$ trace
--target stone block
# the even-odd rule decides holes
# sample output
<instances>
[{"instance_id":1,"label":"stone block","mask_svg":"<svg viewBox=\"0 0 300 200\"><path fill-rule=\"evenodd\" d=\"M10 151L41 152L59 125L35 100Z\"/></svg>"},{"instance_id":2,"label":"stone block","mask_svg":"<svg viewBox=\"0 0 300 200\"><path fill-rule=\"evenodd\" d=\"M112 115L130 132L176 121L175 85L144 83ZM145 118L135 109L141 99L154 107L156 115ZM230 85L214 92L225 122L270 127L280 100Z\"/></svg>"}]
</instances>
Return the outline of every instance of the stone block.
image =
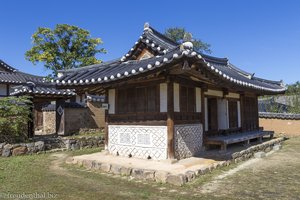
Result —
<instances>
[{"instance_id":1,"label":"stone block","mask_svg":"<svg viewBox=\"0 0 300 200\"><path fill-rule=\"evenodd\" d=\"M4 157L8 157L11 156L11 149L9 148L3 148L2 153L3 158Z\"/></svg>"},{"instance_id":2,"label":"stone block","mask_svg":"<svg viewBox=\"0 0 300 200\"><path fill-rule=\"evenodd\" d=\"M188 182L189 182L195 179L196 176L194 171L187 171L185 174L187 181Z\"/></svg>"},{"instance_id":3,"label":"stone block","mask_svg":"<svg viewBox=\"0 0 300 200\"><path fill-rule=\"evenodd\" d=\"M42 141L38 141L34 143L35 152L44 151L45 149L45 143Z\"/></svg>"},{"instance_id":4,"label":"stone block","mask_svg":"<svg viewBox=\"0 0 300 200\"><path fill-rule=\"evenodd\" d=\"M12 151L12 155L14 156L23 155L27 153L27 147L25 147L19 146L21 147L14 148Z\"/></svg>"},{"instance_id":5,"label":"stone block","mask_svg":"<svg viewBox=\"0 0 300 200\"><path fill-rule=\"evenodd\" d=\"M169 174L167 177L167 178L166 182L173 185L180 186L181 186L187 182L185 175L181 174L175 175Z\"/></svg>"},{"instance_id":6,"label":"stone block","mask_svg":"<svg viewBox=\"0 0 300 200\"><path fill-rule=\"evenodd\" d=\"M88 169L92 169L94 164L94 161L92 160L83 160L83 163L82 163L84 167Z\"/></svg>"},{"instance_id":7,"label":"stone block","mask_svg":"<svg viewBox=\"0 0 300 200\"><path fill-rule=\"evenodd\" d=\"M257 158L262 158L266 157L266 156L265 152L258 152L254 154L254 157Z\"/></svg>"},{"instance_id":8,"label":"stone block","mask_svg":"<svg viewBox=\"0 0 300 200\"><path fill-rule=\"evenodd\" d=\"M232 154L232 158L234 159L240 156L239 152L236 152Z\"/></svg>"},{"instance_id":9,"label":"stone block","mask_svg":"<svg viewBox=\"0 0 300 200\"><path fill-rule=\"evenodd\" d=\"M0 149L3 149L6 144L7 143L0 143Z\"/></svg>"},{"instance_id":10,"label":"stone block","mask_svg":"<svg viewBox=\"0 0 300 200\"><path fill-rule=\"evenodd\" d=\"M95 162L94 167L95 170L101 170L101 163L99 162Z\"/></svg>"},{"instance_id":11,"label":"stone block","mask_svg":"<svg viewBox=\"0 0 300 200\"><path fill-rule=\"evenodd\" d=\"M101 171L108 172L109 172L111 168L111 164L106 163L102 163L101 166Z\"/></svg>"},{"instance_id":12,"label":"stone block","mask_svg":"<svg viewBox=\"0 0 300 200\"><path fill-rule=\"evenodd\" d=\"M269 147L266 147L264 151L266 152L270 152L272 150L271 146L267 146Z\"/></svg>"},{"instance_id":13,"label":"stone block","mask_svg":"<svg viewBox=\"0 0 300 200\"><path fill-rule=\"evenodd\" d=\"M114 164L112 164L111 167L110 172L117 175L121 174L121 166Z\"/></svg>"},{"instance_id":14,"label":"stone block","mask_svg":"<svg viewBox=\"0 0 300 200\"><path fill-rule=\"evenodd\" d=\"M278 144L277 144L273 146L273 150L275 150L276 151L281 149L282 147L282 145Z\"/></svg>"},{"instance_id":15,"label":"stone block","mask_svg":"<svg viewBox=\"0 0 300 200\"><path fill-rule=\"evenodd\" d=\"M164 171L156 171L155 174L155 181L157 182L166 183L167 177L169 174L168 172Z\"/></svg>"},{"instance_id":16,"label":"stone block","mask_svg":"<svg viewBox=\"0 0 300 200\"><path fill-rule=\"evenodd\" d=\"M133 170L129 167L126 167L122 166L120 170L121 175L128 176L130 176L132 171Z\"/></svg>"},{"instance_id":17,"label":"stone block","mask_svg":"<svg viewBox=\"0 0 300 200\"><path fill-rule=\"evenodd\" d=\"M205 167L198 169L198 173L199 175L203 175L209 173L210 172L209 167Z\"/></svg>"},{"instance_id":18,"label":"stone block","mask_svg":"<svg viewBox=\"0 0 300 200\"><path fill-rule=\"evenodd\" d=\"M148 180L154 181L155 179L155 171L153 170L144 170L143 173L143 179Z\"/></svg>"},{"instance_id":19,"label":"stone block","mask_svg":"<svg viewBox=\"0 0 300 200\"><path fill-rule=\"evenodd\" d=\"M12 150L13 149L13 145L9 144L6 144L6 146L5 144L3 148L6 149Z\"/></svg>"},{"instance_id":20,"label":"stone block","mask_svg":"<svg viewBox=\"0 0 300 200\"><path fill-rule=\"evenodd\" d=\"M131 176L138 179L143 179L144 178L143 174L143 170L141 169L132 169L132 171Z\"/></svg>"}]
</instances>

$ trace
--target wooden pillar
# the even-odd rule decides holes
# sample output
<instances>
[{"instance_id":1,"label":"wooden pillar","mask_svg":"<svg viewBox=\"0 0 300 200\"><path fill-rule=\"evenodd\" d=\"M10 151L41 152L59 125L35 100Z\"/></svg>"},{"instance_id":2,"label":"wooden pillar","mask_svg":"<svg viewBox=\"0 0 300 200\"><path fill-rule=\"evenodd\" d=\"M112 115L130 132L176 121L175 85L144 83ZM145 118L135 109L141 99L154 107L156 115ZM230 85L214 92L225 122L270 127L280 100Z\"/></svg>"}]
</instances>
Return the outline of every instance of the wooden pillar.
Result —
<instances>
[{"instance_id":1,"label":"wooden pillar","mask_svg":"<svg viewBox=\"0 0 300 200\"><path fill-rule=\"evenodd\" d=\"M174 85L172 81L168 80L167 87L167 130L168 136L167 134L168 142L168 159L173 159L175 158L174 139Z\"/></svg>"},{"instance_id":2,"label":"wooden pillar","mask_svg":"<svg viewBox=\"0 0 300 200\"><path fill-rule=\"evenodd\" d=\"M10 96L9 87L8 83L6 86L6 96Z\"/></svg>"},{"instance_id":3,"label":"wooden pillar","mask_svg":"<svg viewBox=\"0 0 300 200\"><path fill-rule=\"evenodd\" d=\"M108 131L108 117L109 119L108 114L108 109L106 109L105 112L105 127L104 131L105 137L105 150L108 150L108 140L109 136ZM105 101L103 102L108 103L108 89L106 89L105 94Z\"/></svg>"},{"instance_id":4,"label":"wooden pillar","mask_svg":"<svg viewBox=\"0 0 300 200\"><path fill-rule=\"evenodd\" d=\"M28 123L28 138L32 138L34 135L34 112L33 114L34 110L34 106L33 102L28 106L30 106L29 110L30 109L29 117L30 121Z\"/></svg>"},{"instance_id":5,"label":"wooden pillar","mask_svg":"<svg viewBox=\"0 0 300 200\"><path fill-rule=\"evenodd\" d=\"M66 102L62 99L58 99L57 101L56 99L56 134L59 135L63 135L67 134L65 132L65 111L64 102Z\"/></svg>"},{"instance_id":6,"label":"wooden pillar","mask_svg":"<svg viewBox=\"0 0 300 200\"><path fill-rule=\"evenodd\" d=\"M245 121L244 110L245 96L246 95L242 94L240 96L240 106L241 120L241 130L244 131L246 127L245 126Z\"/></svg>"},{"instance_id":7,"label":"wooden pillar","mask_svg":"<svg viewBox=\"0 0 300 200\"><path fill-rule=\"evenodd\" d=\"M259 117L258 102L258 96L259 98L258 94L255 99L255 106L256 116L255 114L256 120L256 130L259 130Z\"/></svg>"},{"instance_id":8,"label":"wooden pillar","mask_svg":"<svg viewBox=\"0 0 300 200\"><path fill-rule=\"evenodd\" d=\"M205 120L206 120L205 117L205 100L204 93L205 91L202 87L201 92L201 120L203 131L203 135L206 135L204 134L206 129Z\"/></svg>"}]
</instances>

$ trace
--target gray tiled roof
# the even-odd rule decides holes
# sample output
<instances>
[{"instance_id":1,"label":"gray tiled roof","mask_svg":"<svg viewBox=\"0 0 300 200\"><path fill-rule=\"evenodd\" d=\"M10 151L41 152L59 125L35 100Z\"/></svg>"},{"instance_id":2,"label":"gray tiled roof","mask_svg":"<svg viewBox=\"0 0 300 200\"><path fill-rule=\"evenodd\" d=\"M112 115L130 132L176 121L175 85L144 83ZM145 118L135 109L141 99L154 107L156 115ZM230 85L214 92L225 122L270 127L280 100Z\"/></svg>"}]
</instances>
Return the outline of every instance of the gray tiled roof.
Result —
<instances>
[{"instance_id":1,"label":"gray tiled roof","mask_svg":"<svg viewBox=\"0 0 300 200\"><path fill-rule=\"evenodd\" d=\"M0 58L0 73L2 68L4 71L14 72L17 71L16 69L6 63L2 60Z\"/></svg>"},{"instance_id":2,"label":"gray tiled roof","mask_svg":"<svg viewBox=\"0 0 300 200\"><path fill-rule=\"evenodd\" d=\"M129 52L119 60L115 60L110 62L100 64L66 71L59 71L64 75L56 80L57 85L67 85L71 86L78 85L86 85L99 84L122 79L128 77L144 73L151 70L165 67L169 63L173 63L188 59L196 59L204 64L205 68L212 73L217 76L222 80L238 86L242 88L249 88L263 92L276 93L283 93L286 89L282 82L278 81L271 81L255 77L251 74L239 69L230 63L227 58L219 58L207 55L188 49L180 48L180 45L172 41L155 30L149 27L145 30L140 38ZM133 54L140 43L142 43L157 52L157 56L142 60L130 60L132 54Z\"/></svg>"},{"instance_id":3,"label":"gray tiled roof","mask_svg":"<svg viewBox=\"0 0 300 200\"><path fill-rule=\"evenodd\" d=\"M45 95L45 96L49 95L64 96L72 96L76 94L73 91L69 90L65 90L57 89L55 85L53 83L47 82L47 80L43 77L25 73L18 71L1 60L0 61L0 67L2 66L6 67L9 71L0 71L0 84L8 84L15 85L14 90L11 94L12 95L34 94Z\"/></svg>"},{"instance_id":4,"label":"gray tiled roof","mask_svg":"<svg viewBox=\"0 0 300 200\"><path fill-rule=\"evenodd\" d=\"M37 76L21 72L17 71L13 72L4 72L0 73L0 83L4 83L19 84L25 83L29 81L33 82L37 82L41 83L46 81L45 80L44 77Z\"/></svg>"},{"instance_id":5,"label":"gray tiled roof","mask_svg":"<svg viewBox=\"0 0 300 200\"><path fill-rule=\"evenodd\" d=\"M76 94L73 90L65 89L56 89L55 85L54 85L50 83L39 83L27 82L27 83L14 87L14 91L10 94L13 95L28 95L51 96L55 95L56 96L75 96Z\"/></svg>"},{"instance_id":6,"label":"gray tiled roof","mask_svg":"<svg viewBox=\"0 0 300 200\"><path fill-rule=\"evenodd\" d=\"M299 120L300 118L300 114L286 113L279 113L263 112L259 112L259 117L262 118L269 118L273 119L271 118L280 119L288 119Z\"/></svg>"}]
</instances>

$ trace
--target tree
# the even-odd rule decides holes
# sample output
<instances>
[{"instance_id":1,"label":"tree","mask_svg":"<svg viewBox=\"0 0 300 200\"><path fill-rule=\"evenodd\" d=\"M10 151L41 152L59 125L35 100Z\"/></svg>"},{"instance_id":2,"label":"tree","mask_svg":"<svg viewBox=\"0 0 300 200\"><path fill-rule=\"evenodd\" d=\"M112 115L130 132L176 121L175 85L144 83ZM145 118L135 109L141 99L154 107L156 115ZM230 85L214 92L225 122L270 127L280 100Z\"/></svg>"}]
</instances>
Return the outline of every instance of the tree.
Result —
<instances>
[{"instance_id":1,"label":"tree","mask_svg":"<svg viewBox=\"0 0 300 200\"><path fill-rule=\"evenodd\" d=\"M100 63L101 61L94 56L99 53L106 53L106 50L102 48L98 48L98 44L102 44L102 40L99 38L91 38L89 31L83 29L76 26L65 24L57 24L54 30L47 28L39 27L37 31L32 35L33 47L27 51L25 55L27 60L31 61L34 65L38 62L42 62L46 68L52 70L54 76L57 74L57 70L76 68L88 65Z\"/></svg>"},{"instance_id":2,"label":"tree","mask_svg":"<svg viewBox=\"0 0 300 200\"><path fill-rule=\"evenodd\" d=\"M179 27L175 27L173 28L169 28L165 31L164 35L178 43L182 43L184 41L184 37L185 33L189 33L183 28ZM198 51L202 52L211 53L210 44L203 42L199 39L193 38L191 42L192 42L195 50Z\"/></svg>"},{"instance_id":3,"label":"tree","mask_svg":"<svg viewBox=\"0 0 300 200\"><path fill-rule=\"evenodd\" d=\"M32 105L32 102L30 97L26 96L21 96L23 97L6 97L0 98L0 143L3 142L11 142L9 143L24 141L28 139L27 134L28 122L31 120L29 116L31 112L30 109Z\"/></svg>"}]
</instances>

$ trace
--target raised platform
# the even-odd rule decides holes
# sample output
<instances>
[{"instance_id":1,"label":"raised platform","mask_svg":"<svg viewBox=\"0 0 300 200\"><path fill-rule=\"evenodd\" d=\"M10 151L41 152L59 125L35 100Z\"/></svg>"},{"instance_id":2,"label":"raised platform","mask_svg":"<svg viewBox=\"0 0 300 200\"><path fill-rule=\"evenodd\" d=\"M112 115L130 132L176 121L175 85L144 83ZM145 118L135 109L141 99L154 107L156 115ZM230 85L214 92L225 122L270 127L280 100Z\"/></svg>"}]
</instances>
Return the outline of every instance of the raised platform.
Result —
<instances>
[{"instance_id":1,"label":"raised platform","mask_svg":"<svg viewBox=\"0 0 300 200\"><path fill-rule=\"evenodd\" d=\"M106 152L102 152L86 155L76 156L67 160L67 163L80 165L88 169L122 176L126 176L131 180L130 178L167 183L175 185L182 185L193 180L197 177L210 172L214 169L249 159L254 156L255 153L260 152L269 152L276 147L278 151L279 146L284 140L284 138L277 138L265 142L261 144L255 145L236 152L232 152L230 158L226 159L212 159L212 157L205 158L203 157L193 157L177 161L175 160L166 160L162 161L141 159L110 155Z\"/></svg>"},{"instance_id":2,"label":"raised platform","mask_svg":"<svg viewBox=\"0 0 300 200\"><path fill-rule=\"evenodd\" d=\"M271 139L275 133L272 131L264 131L258 130L260 131L255 131L238 133L234 133L230 135L224 135L226 136L221 135L217 136L210 136L205 138L204 140L204 144L207 145L220 145L222 150L226 151L227 149L227 145L241 142L245 142L248 144L249 144L251 139L259 139L260 143L261 142L263 137L266 136L270 136Z\"/></svg>"}]
</instances>

